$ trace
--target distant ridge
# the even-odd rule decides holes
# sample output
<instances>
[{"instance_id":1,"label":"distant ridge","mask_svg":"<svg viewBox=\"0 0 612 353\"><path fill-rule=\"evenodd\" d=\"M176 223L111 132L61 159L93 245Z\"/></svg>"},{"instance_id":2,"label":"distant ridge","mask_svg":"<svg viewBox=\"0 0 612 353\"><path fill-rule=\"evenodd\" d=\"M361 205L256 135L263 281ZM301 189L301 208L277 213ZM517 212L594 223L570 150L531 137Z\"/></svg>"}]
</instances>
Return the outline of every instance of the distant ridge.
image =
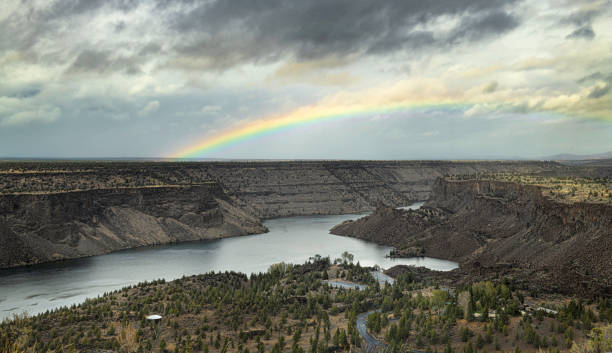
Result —
<instances>
[{"instance_id":1,"label":"distant ridge","mask_svg":"<svg viewBox=\"0 0 612 353\"><path fill-rule=\"evenodd\" d=\"M541 158L543 160L568 161L585 160L612 159L612 151L610 151L605 153L585 155L580 155L567 153L548 156Z\"/></svg>"},{"instance_id":2,"label":"distant ridge","mask_svg":"<svg viewBox=\"0 0 612 353\"><path fill-rule=\"evenodd\" d=\"M238 158L176 158L154 157L102 157L98 156L90 157L67 157L63 156L55 157L28 157L0 156L0 162L94 162L327 162L334 161L354 162L375 161L382 162L397 161L410 162L427 161L464 162L487 161L575 161L598 160L612 160L612 151L596 154L586 154L582 155L578 154L564 153L540 157L534 156L527 156L509 155L454 156L438 157L406 158L374 159L370 158L362 159L326 158L250 158L246 157Z\"/></svg>"}]
</instances>

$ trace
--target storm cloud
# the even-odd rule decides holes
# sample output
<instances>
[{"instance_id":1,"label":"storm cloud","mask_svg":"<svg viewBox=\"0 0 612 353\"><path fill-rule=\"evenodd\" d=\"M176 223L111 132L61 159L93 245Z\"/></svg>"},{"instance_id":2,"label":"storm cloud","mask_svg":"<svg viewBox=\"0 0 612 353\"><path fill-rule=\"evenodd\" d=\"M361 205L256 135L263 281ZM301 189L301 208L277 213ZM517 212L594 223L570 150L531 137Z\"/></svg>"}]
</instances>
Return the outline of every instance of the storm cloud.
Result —
<instances>
[{"instance_id":1,"label":"storm cloud","mask_svg":"<svg viewBox=\"0 0 612 353\"><path fill-rule=\"evenodd\" d=\"M612 84L609 64L612 59L612 44L605 30L612 27L612 0L575 1L555 0L387 0L66 0L44 1L2 0L0 15L0 156L161 156L185 146L257 121L286 116L333 115L345 111L374 111L349 122L343 120L256 141L250 144L222 149L208 157L231 158L443 158L446 150L456 150L459 157L478 157L477 151L498 145L498 155L516 155L516 141L524 137L523 154L543 155L561 153L559 141L579 140L585 152L596 153L601 146L610 151ZM381 106L420 106L428 107L391 114L374 112ZM592 122L588 131L575 128L587 120ZM415 142L422 151L438 151L415 154ZM470 132L468 139L454 131ZM527 132L538 131L537 140Z\"/></svg>"},{"instance_id":2,"label":"storm cloud","mask_svg":"<svg viewBox=\"0 0 612 353\"><path fill-rule=\"evenodd\" d=\"M597 18L605 14L606 12L599 9L583 9L576 11L558 21L561 26L573 25L576 29L566 36L566 39L587 39L589 40L594 38L596 34L592 26L593 21ZM607 0L600 3L602 4L600 5L608 7L612 6L612 2Z\"/></svg>"},{"instance_id":3,"label":"storm cloud","mask_svg":"<svg viewBox=\"0 0 612 353\"><path fill-rule=\"evenodd\" d=\"M520 24L520 17L512 11L520 0L466 0L408 1L396 0L380 2L368 0L308 0L298 1L264 0L183 1L179 2L132 0L96 1L84 0L57 1L44 8L36 8L22 3L13 15L0 20L0 48L38 53L52 51L44 44L53 38L74 37L75 25L86 27L77 30L97 30L89 20L106 14L121 17L147 7L157 18L144 30L153 30L158 34L149 45L168 46L175 65L184 68L211 69L225 69L246 63L268 63L287 58L310 60L331 56L341 57L349 55L381 55L401 51L410 51L442 47L492 38L512 30ZM117 38L116 47L90 47L70 48L70 52L54 53L50 57L61 63L73 56L71 72L90 70L99 73L124 69L135 73L137 65L146 63L148 58L136 55L131 59L111 57L109 50L143 47L136 39L124 43L118 38L131 26L124 18L109 25ZM454 25L440 31L435 25L442 20Z\"/></svg>"},{"instance_id":4,"label":"storm cloud","mask_svg":"<svg viewBox=\"0 0 612 353\"><path fill-rule=\"evenodd\" d=\"M483 1L479 0L406 1L399 0L379 2L363 0L347 0L333 1L321 0L287 1L273 0L263 1L241 0L229 0L203 3L175 13L169 18L170 27L185 40L174 48L180 54L201 59L204 66L222 68L244 62L270 62L287 56L302 60L313 60L330 56L365 55L372 54L381 55L401 51L440 47L494 37L514 29L520 22L519 17L512 13L512 6L518 1L512 0ZM449 29L439 30L432 25L443 18L456 23Z\"/></svg>"}]
</instances>

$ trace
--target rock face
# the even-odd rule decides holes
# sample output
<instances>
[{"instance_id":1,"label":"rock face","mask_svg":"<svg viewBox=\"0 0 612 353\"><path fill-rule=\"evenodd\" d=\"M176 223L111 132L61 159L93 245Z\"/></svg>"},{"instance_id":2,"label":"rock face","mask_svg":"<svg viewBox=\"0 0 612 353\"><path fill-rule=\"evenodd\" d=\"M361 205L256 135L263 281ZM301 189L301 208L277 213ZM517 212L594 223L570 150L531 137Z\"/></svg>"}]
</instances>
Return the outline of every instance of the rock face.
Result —
<instances>
[{"instance_id":1,"label":"rock face","mask_svg":"<svg viewBox=\"0 0 612 353\"><path fill-rule=\"evenodd\" d=\"M5 194L26 192L33 193L171 185L180 186L216 182L235 203L262 218L269 218L298 215L337 214L359 212L373 210L379 201L391 206L404 206L416 201L423 201L429 198L433 182L439 177L447 175L501 172L540 173L560 171L567 168L556 163L546 162L521 162L499 161L483 162L414 161L288 161L284 162L216 162L194 163L144 162L60 162L0 163L0 192Z\"/></svg>"},{"instance_id":2,"label":"rock face","mask_svg":"<svg viewBox=\"0 0 612 353\"><path fill-rule=\"evenodd\" d=\"M224 186L227 193L238 200L241 204L250 206L259 217L266 218L301 215L338 214L372 211L379 201L392 206L405 206L417 201L423 201L429 198L434 180L445 175L474 174L481 172L495 172L510 171L530 173L544 172L564 168L554 163L540 162L456 162L434 161L332 161L328 162L279 162L223 163L206 165L207 173Z\"/></svg>"},{"instance_id":3,"label":"rock face","mask_svg":"<svg viewBox=\"0 0 612 353\"><path fill-rule=\"evenodd\" d=\"M567 204L557 203L542 196L541 190L537 187L497 181L447 181L440 179L434 184L431 198L421 210L405 211L382 208L371 215L356 221L342 224L331 230L335 234L355 236L394 246L398 249L395 256L411 256L417 254L459 261L462 265L460 270L477 277L508 275L533 288L554 292L593 295L612 295L612 205L583 203Z\"/></svg>"},{"instance_id":4,"label":"rock face","mask_svg":"<svg viewBox=\"0 0 612 353\"><path fill-rule=\"evenodd\" d=\"M229 198L216 183L183 187L149 187L83 191L45 194L23 194L3 195L0 200L0 267L10 267L62 259L101 254L116 250L141 246L184 241L189 241L261 233L267 231L260 221L234 206Z\"/></svg>"},{"instance_id":5,"label":"rock face","mask_svg":"<svg viewBox=\"0 0 612 353\"><path fill-rule=\"evenodd\" d=\"M309 162L221 162L199 163L139 162L3 162L0 166L0 268L99 254L137 246L232 236L265 232L260 219L286 216L355 213L373 210L378 202L400 207L428 198L436 178L446 175L512 171L526 173L543 173L567 168L554 163L533 162L353 161L313 161Z\"/></svg>"},{"instance_id":6,"label":"rock face","mask_svg":"<svg viewBox=\"0 0 612 353\"><path fill-rule=\"evenodd\" d=\"M348 220L336 226L330 230L331 234L350 236L365 240L397 247L401 247L401 253L391 255L398 255L403 257L424 256L425 249L417 242L409 242L412 236L443 222L451 213L442 209L423 206L417 211L413 210L405 210L388 207L381 203L373 213L357 220Z\"/></svg>"}]
</instances>

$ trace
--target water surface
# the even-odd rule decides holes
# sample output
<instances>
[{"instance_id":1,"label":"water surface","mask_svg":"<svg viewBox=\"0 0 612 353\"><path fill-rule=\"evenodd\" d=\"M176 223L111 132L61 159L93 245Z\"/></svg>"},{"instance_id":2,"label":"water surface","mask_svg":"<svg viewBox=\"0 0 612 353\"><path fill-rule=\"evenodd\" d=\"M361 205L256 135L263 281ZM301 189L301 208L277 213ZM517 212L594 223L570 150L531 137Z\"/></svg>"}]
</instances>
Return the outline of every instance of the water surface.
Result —
<instances>
[{"instance_id":1,"label":"water surface","mask_svg":"<svg viewBox=\"0 0 612 353\"><path fill-rule=\"evenodd\" d=\"M410 210L416 210L420 208L420 207L424 205L424 202L419 202L407 206L397 207L397 209Z\"/></svg>"},{"instance_id":2,"label":"water surface","mask_svg":"<svg viewBox=\"0 0 612 353\"><path fill-rule=\"evenodd\" d=\"M232 270L247 273L265 272L271 264L281 262L302 263L315 254L337 258L346 250L355 255L355 260L366 266L378 265L385 269L398 264L410 264L438 270L450 270L457 267L455 262L429 258L393 259L386 257L392 248L352 238L329 234L329 229L345 220L358 218L363 215L336 215L280 218L266 221L265 224L271 232L265 234L208 241L184 243L127 250L104 255L8 270L0 270L0 319L24 312L35 314L50 309L81 302L88 297L92 297L142 281L163 278L170 280L183 276L216 271Z\"/></svg>"}]
</instances>

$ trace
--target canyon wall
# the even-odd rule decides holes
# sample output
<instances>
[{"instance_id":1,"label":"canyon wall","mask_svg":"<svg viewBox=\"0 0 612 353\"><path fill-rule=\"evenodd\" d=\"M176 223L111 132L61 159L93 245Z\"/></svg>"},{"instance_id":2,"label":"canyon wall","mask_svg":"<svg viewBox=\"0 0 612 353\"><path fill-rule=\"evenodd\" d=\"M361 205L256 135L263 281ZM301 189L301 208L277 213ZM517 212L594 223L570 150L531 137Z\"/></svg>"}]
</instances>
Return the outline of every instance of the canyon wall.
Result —
<instances>
[{"instance_id":1,"label":"canyon wall","mask_svg":"<svg viewBox=\"0 0 612 353\"><path fill-rule=\"evenodd\" d=\"M36 193L131 187L174 185L181 186L215 182L237 203L260 218L271 218L296 215L334 214L370 211L379 201L392 206L402 206L428 199L434 181L440 176L498 172L549 173L569 168L552 162L504 161L453 162L449 161L281 161L275 162L181 162L177 163L161 162L60 162L0 163L0 191L5 194L14 193Z\"/></svg>"},{"instance_id":2,"label":"canyon wall","mask_svg":"<svg viewBox=\"0 0 612 353\"><path fill-rule=\"evenodd\" d=\"M169 163L165 162L4 162L0 166L0 268L99 254L138 246L259 233L266 231L261 223L262 219L286 216L355 213L373 210L379 202L394 206L402 206L429 198L435 178L447 175L499 172L542 173L566 168L555 163L539 162L456 162L434 161L326 161Z\"/></svg>"},{"instance_id":3,"label":"canyon wall","mask_svg":"<svg viewBox=\"0 0 612 353\"><path fill-rule=\"evenodd\" d=\"M346 222L332 229L333 234L354 236L396 247L395 256L407 256L422 255L459 261L462 269L476 278L481 277L507 275L535 288L552 292L594 295L612 295L612 260L612 205L606 204L575 203L569 204L556 202L543 196L539 187L506 182L481 180L451 181L440 179L434 183L432 195L423 208L415 211L396 210L388 207L380 207L371 215L352 222Z\"/></svg>"},{"instance_id":4,"label":"canyon wall","mask_svg":"<svg viewBox=\"0 0 612 353\"><path fill-rule=\"evenodd\" d=\"M379 202L394 206L405 206L417 201L428 200L432 186L437 178L447 175L466 175L487 172L510 172L533 173L547 172L564 168L554 163L542 162L457 162L435 161L326 161L321 162L287 162L227 163L211 164L206 172L222 185L228 194L252 207L258 216L264 218L299 215L330 214L339 214L372 211Z\"/></svg>"},{"instance_id":5,"label":"canyon wall","mask_svg":"<svg viewBox=\"0 0 612 353\"><path fill-rule=\"evenodd\" d=\"M150 245L261 233L267 231L259 220L235 206L217 183L175 187L137 187L39 194L13 194L0 196L0 267L11 267L63 259L95 255L117 250Z\"/></svg>"}]
</instances>

